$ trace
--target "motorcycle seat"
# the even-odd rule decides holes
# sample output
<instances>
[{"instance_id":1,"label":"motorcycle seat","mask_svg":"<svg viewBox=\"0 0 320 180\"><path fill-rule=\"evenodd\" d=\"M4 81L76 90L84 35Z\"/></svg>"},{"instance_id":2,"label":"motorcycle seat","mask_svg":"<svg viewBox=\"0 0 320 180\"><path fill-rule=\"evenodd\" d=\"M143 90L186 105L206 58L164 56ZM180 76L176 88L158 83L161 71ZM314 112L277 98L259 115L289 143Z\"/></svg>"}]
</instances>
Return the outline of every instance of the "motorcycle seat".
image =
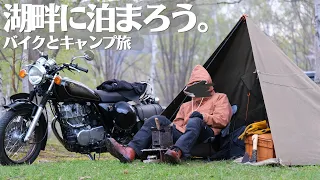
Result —
<instances>
[{"instance_id":1,"label":"motorcycle seat","mask_svg":"<svg viewBox=\"0 0 320 180\"><path fill-rule=\"evenodd\" d=\"M101 90L94 90L95 93L100 97L100 101L104 103L115 103L121 101L126 101L127 103L128 99L124 97L120 94L117 92L108 92Z\"/></svg>"}]
</instances>

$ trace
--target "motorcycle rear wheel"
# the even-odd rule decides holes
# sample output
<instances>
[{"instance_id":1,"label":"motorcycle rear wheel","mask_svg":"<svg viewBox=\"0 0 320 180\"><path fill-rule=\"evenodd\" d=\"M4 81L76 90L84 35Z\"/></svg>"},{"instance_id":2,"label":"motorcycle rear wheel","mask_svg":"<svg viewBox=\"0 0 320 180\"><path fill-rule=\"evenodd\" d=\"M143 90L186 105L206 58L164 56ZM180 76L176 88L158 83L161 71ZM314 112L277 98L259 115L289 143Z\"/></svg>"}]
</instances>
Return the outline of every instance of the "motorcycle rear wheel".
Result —
<instances>
[{"instance_id":1,"label":"motorcycle rear wheel","mask_svg":"<svg viewBox=\"0 0 320 180\"><path fill-rule=\"evenodd\" d=\"M37 126L36 127L30 138L31 140L28 142L22 142L28 129L28 122L30 126L31 118L31 111L26 109L21 110L17 111L10 110L6 112L0 119L0 165L12 165L27 164L31 164L35 161L39 154L41 150L41 145L39 142L43 139L44 129Z\"/></svg>"}]
</instances>

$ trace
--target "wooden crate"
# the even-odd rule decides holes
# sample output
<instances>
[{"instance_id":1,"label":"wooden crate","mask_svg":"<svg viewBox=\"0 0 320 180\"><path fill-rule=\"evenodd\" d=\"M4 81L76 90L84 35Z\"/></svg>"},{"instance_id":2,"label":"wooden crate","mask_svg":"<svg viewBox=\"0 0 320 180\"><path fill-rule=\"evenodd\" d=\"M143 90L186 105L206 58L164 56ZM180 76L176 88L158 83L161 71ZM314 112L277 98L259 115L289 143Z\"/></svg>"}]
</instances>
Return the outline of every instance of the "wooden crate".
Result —
<instances>
[{"instance_id":1,"label":"wooden crate","mask_svg":"<svg viewBox=\"0 0 320 180\"><path fill-rule=\"evenodd\" d=\"M274 146L271 133L266 133L268 134L263 134L258 136L258 140L257 155L257 162L262 161L267 159L274 158L276 157L274 149ZM252 142L252 135L245 138L245 148L251 159L252 153L252 147L253 149Z\"/></svg>"}]
</instances>

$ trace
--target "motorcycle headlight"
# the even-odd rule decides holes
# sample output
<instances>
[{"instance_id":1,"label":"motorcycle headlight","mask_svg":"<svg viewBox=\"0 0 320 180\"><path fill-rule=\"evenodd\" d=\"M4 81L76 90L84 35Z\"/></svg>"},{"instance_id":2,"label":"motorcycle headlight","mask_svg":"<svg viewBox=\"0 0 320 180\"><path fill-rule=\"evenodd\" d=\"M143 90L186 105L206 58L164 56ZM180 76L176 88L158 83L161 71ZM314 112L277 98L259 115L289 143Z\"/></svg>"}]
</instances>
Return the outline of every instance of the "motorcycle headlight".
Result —
<instances>
[{"instance_id":1,"label":"motorcycle headlight","mask_svg":"<svg viewBox=\"0 0 320 180\"><path fill-rule=\"evenodd\" d=\"M44 75L46 74L46 70L43 66L39 64L34 64L36 65L32 65L29 70L28 74L29 78L29 82L33 85L37 85L41 83L44 79Z\"/></svg>"}]
</instances>

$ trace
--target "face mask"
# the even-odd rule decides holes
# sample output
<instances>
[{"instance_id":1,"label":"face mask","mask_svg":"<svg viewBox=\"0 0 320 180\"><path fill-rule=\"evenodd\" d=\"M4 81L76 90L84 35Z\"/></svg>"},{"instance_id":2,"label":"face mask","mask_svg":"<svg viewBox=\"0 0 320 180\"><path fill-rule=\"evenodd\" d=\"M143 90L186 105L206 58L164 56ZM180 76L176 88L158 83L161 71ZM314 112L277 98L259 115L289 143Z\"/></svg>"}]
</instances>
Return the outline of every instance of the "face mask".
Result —
<instances>
[{"instance_id":1,"label":"face mask","mask_svg":"<svg viewBox=\"0 0 320 180\"><path fill-rule=\"evenodd\" d=\"M207 81L204 80L202 81L195 82L190 85L185 87L183 91L185 94L186 95L190 97L207 97L211 96L211 94L209 90L210 86L212 86L212 84L208 84Z\"/></svg>"}]
</instances>

